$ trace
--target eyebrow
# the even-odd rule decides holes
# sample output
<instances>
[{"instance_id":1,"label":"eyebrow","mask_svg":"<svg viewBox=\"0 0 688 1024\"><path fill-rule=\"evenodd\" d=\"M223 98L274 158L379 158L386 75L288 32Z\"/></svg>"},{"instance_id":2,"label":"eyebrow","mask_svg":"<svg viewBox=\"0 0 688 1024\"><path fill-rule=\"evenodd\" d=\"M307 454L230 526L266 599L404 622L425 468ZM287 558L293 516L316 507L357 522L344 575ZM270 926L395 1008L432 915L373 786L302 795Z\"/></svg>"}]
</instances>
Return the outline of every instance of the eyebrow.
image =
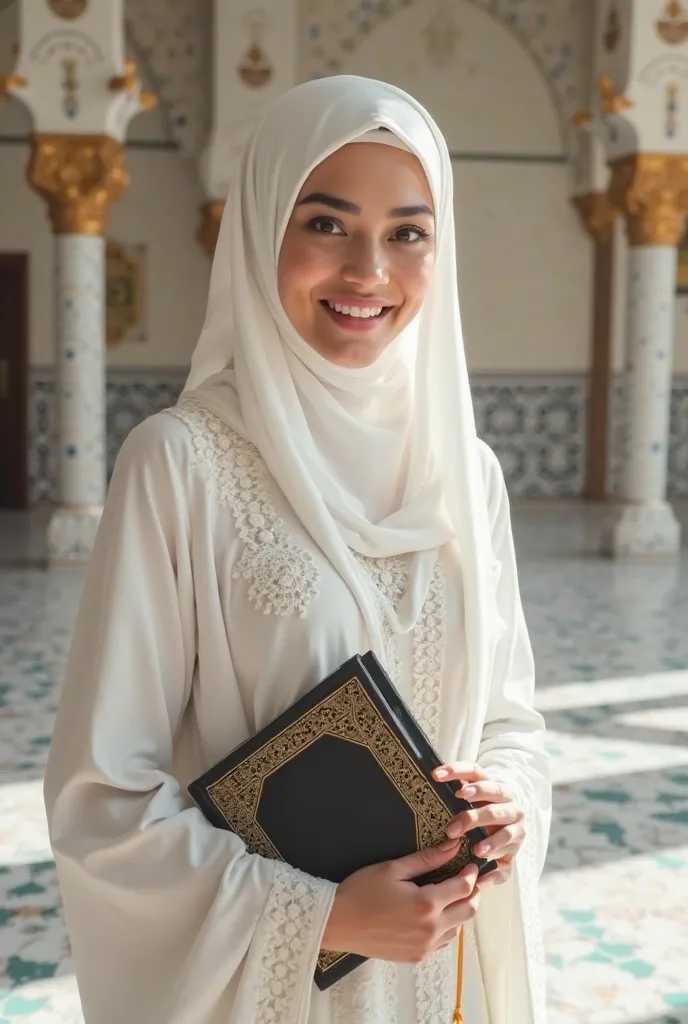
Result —
<instances>
[{"instance_id":1,"label":"eyebrow","mask_svg":"<svg viewBox=\"0 0 688 1024\"><path fill-rule=\"evenodd\" d=\"M320 192L316 192L308 195L298 201L297 206L312 204L324 205L341 212L358 215L362 212L360 206L340 197ZM389 211L390 217L411 217L421 215L427 215L434 217L433 209L424 204L413 205L395 208Z\"/></svg>"}]
</instances>

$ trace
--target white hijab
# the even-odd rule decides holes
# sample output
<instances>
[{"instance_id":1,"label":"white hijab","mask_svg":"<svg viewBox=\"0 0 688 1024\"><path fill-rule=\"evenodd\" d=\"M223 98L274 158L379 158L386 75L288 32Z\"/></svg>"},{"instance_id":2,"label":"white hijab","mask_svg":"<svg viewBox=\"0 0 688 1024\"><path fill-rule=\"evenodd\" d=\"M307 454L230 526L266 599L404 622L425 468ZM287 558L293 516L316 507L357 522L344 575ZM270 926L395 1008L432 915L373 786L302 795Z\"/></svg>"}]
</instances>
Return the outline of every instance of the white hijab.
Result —
<instances>
[{"instance_id":1,"label":"white hijab","mask_svg":"<svg viewBox=\"0 0 688 1024\"><path fill-rule=\"evenodd\" d=\"M383 651L380 615L353 552L372 557L410 555L410 587L398 610L385 606L387 617L396 633L411 630L424 602L438 549L451 539L461 560L471 681L480 686L487 655L490 560L486 506L461 329L456 275L452 169L444 138L428 113L412 98L392 85L351 76L337 76L302 84L279 97L264 112L246 148L226 204L213 263L206 319L193 357L185 397L193 396L254 444L301 522L352 590L367 623L373 647ZM277 265L282 240L298 193L311 171L335 150L383 127L390 130L366 137L408 149L420 159L433 195L436 217L436 267L432 286L415 321L370 368L350 369L331 364L300 338L279 303Z\"/></svg>"}]
</instances>

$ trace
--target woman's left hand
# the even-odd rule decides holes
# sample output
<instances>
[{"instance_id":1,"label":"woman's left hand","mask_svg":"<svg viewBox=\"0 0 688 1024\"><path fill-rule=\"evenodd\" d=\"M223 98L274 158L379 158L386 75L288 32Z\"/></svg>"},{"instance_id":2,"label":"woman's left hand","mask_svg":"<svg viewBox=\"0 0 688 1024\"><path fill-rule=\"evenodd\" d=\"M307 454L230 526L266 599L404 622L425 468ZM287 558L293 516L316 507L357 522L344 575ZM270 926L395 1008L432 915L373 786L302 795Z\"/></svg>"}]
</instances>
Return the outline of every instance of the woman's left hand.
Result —
<instances>
[{"instance_id":1,"label":"woman's left hand","mask_svg":"<svg viewBox=\"0 0 688 1024\"><path fill-rule=\"evenodd\" d=\"M456 792L457 796L471 803L474 807L457 815L447 826L448 837L456 838L477 827L483 827L488 833L488 838L475 845L473 853L477 856L495 860L498 867L490 873L479 879L479 885L504 883L512 875L514 858L525 841L524 810L513 795L500 783L490 780L485 772L477 765L468 763L455 763L442 766L434 771L435 780L442 782L460 781L462 785Z\"/></svg>"}]
</instances>

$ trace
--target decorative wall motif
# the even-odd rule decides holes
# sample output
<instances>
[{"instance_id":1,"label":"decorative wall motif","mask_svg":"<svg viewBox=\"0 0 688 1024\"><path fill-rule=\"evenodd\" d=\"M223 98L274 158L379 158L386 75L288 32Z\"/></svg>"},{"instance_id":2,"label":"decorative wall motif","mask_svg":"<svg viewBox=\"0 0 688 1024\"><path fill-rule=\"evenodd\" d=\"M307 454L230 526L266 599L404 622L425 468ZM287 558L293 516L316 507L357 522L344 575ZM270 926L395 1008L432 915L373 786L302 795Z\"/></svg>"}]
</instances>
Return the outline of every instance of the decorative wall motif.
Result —
<instances>
[{"instance_id":1,"label":"decorative wall motif","mask_svg":"<svg viewBox=\"0 0 688 1024\"><path fill-rule=\"evenodd\" d=\"M150 78L170 127L171 135L188 158L198 158L204 145L210 125L211 97L210 71L211 67L210 46L212 3L195 0L127 0L126 34Z\"/></svg>"},{"instance_id":2,"label":"decorative wall motif","mask_svg":"<svg viewBox=\"0 0 688 1024\"><path fill-rule=\"evenodd\" d=\"M28 53L29 58L35 63L48 64L56 57L62 55L64 59L72 59L88 67L105 61L105 54L96 41L75 29L74 30L65 28L43 35L33 48Z\"/></svg>"},{"instance_id":3,"label":"decorative wall motif","mask_svg":"<svg viewBox=\"0 0 688 1024\"><path fill-rule=\"evenodd\" d=\"M455 0L437 0L435 9L431 16L424 33L426 52L431 61L437 66L442 67L447 65L456 52L456 45L460 37L460 33L455 19Z\"/></svg>"},{"instance_id":4,"label":"decorative wall motif","mask_svg":"<svg viewBox=\"0 0 688 1024\"><path fill-rule=\"evenodd\" d=\"M611 53L616 49L621 39L622 33L622 29L618 5L618 0L611 0L604 31L603 40L603 44L606 51Z\"/></svg>"},{"instance_id":5,"label":"decorative wall motif","mask_svg":"<svg viewBox=\"0 0 688 1024\"><path fill-rule=\"evenodd\" d=\"M77 62L72 59L66 59L62 60L63 76L62 82L63 94L62 108L65 114L69 119L73 119L77 117L79 110L79 100L78 96L79 84L77 74Z\"/></svg>"},{"instance_id":6,"label":"decorative wall motif","mask_svg":"<svg viewBox=\"0 0 688 1024\"><path fill-rule=\"evenodd\" d=\"M268 13L262 10L256 10L249 13L245 20L249 39L249 44L237 69L240 76L246 85L253 88L260 88L269 82L273 74L273 67L266 52L265 39L270 29L270 19Z\"/></svg>"},{"instance_id":7,"label":"decorative wall motif","mask_svg":"<svg viewBox=\"0 0 688 1024\"><path fill-rule=\"evenodd\" d=\"M516 498L551 499L580 497L584 488L585 470L586 381L582 374L558 378L525 378L476 376L472 384L478 433L494 448L504 469L510 493ZM111 371L108 375L106 398L107 412L107 468L110 476L118 449L131 428L150 415L175 403L186 378L185 370L137 371ZM29 462L31 502L37 503L54 500L56 476L54 442L56 427L53 374L46 370L33 372L30 391L30 443ZM669 496L688 497L688 378L678 378L673 383L669 461ZM624 443L622 427L623 389L622 378L616 378L613 388L610 441L610 489L617 491L624 458Z\"/></svg>"},{"instance_id":8,"label":"decorative wall motif","mask_svg":"<svg viewBox=\"0 0 688 1024\"><path fill-rule=\"evenodd\" d=\"M500 22L518 38L540 67L550 86L561 115L562 129L573 148L572 117L580 105L583 73L582 62L572 42L580 37L579 23L582 7L564 0L462 0L481 9ZM313 78L339 73L348 57L367 36L382 23L419 0L303 0L304 28L306 39L302 62L303 78Z\"/></svg>"},{"instance_id":9,"label":"decorative wall motif","mask_svg":"<svg viewBox=\"0 0 688 1024\"><path fill-rule=\"evenodd\" d=\"M679 86L675 83L668 83L665 89L665 133L668 138L672 138L677 134L678 128L678 108Z\"/></svg>"},{"instance_id":10,"label":"decorative wall motif","mask_svg":"<svg viewBox=\"0 0 688 1024\"><path fill-rule=\"evenodd\" d=\"M688 77L688 56L674 52L653 58L638 74L638 80L644 84L657 87L667 86L679 80L686 81Z\"/></svg>"},{"instance_id":11,"label":"decorative wall motif","mask_svg":"<svg viewBox=\"0 0 688 1024\"><path fill-rule=\"evenodd\" d=\"M106 250L106 340L108 345L115 345L126 342L146 342L146 273L147 249L145 245L131 245L127 246L108 240Z\"/></svg>"},{"instance_id":12,"label":"decorative wall motif","mask_svg":"<svg viewBox=\"0 0 688 1024\"><path fill-rule=\"evenodd\" d=\"M688 40L688 14L680 0L669 0L662 14L655 25L658 34L668 45L679 45Z\"/></svg>"},{"instance_id":13,"label":"decorative wall motif","mask_svg":"<svg viewBox=\"0 0 688 1024\"><path fill-rule=\"evenodd\" d=\"M664 116L665 137L674 138L680 130L680 120L682 92L685 96L686 82L688 78L688 57L675 52L652 59L642 70L637 79L644 84L658 88L658 97L664 108L659 112Z\"/></svg>"},{"instance_id":14,"label":"decorative wall motif","mask_svg":"<svg viewBox=\"0 0 688 1024\"><path fill-rule=\"evenodd\" d=\"M48 0L48 4L53 13L62 18L72 20L81 16L85 11L88 5L88 0Z\"/></svg>"}]
</instances>

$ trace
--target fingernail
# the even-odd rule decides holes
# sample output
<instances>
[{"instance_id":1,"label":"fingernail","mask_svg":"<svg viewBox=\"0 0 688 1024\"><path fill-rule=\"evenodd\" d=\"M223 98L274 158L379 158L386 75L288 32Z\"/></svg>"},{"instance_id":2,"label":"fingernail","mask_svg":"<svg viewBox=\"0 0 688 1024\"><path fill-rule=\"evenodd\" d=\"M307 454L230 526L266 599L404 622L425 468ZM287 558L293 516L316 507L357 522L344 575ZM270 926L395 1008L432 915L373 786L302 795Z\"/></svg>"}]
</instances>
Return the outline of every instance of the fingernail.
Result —
<instances>
[{"instance_id":1,"label":"fingernail","mask_svg":"<svg viewBox=\"0 0 688 1024\"><path fill-rule=\"evenodd\" d=\"M451 837L455 839L460 838L463 833L463 827L459 824L453 824L448 826L447 830L447 834Z\"/></svg>"},{"instance_id":2,"label":"fingernail","mask_svg":"<svg viewBox=\"0 0 688 1024\"><path fill-rule=\"evenodd\" d=\"M490 853L491 848L489 843L479 843L475 848L474 852L479 856L485 856Z\"/></svg>"},{"instance_id":3,"label":"fingernail","mask_svg":"<svg viewBox=\"0 0 688 1024\"><path fill-rule=\"evenodd\" d=\"M441 768L435 770L435 777L439 779L446 778L449 773L446 769Z\"/></svg>"},{"instance_id":4,"label":"fingernail","mask_svg":"<svg viewBox=\"0 0 688 1024\"><path fill-rule=\"evenodd\" d=\"M457 845L455 840L447 840L438 845L437 847L440 851L447 852L452 849Z\"/></svg>"},{"instance_id":5,"label":"fingernail","mask_svg":"<svg viewBox=\"0 0 688 1024\"><path fill-rule=\"evenodd\" d=\"M462 790L462 796L469 798L475 796L477 791L474 786L468 786Z\"/></svg>"}]
</instances>

